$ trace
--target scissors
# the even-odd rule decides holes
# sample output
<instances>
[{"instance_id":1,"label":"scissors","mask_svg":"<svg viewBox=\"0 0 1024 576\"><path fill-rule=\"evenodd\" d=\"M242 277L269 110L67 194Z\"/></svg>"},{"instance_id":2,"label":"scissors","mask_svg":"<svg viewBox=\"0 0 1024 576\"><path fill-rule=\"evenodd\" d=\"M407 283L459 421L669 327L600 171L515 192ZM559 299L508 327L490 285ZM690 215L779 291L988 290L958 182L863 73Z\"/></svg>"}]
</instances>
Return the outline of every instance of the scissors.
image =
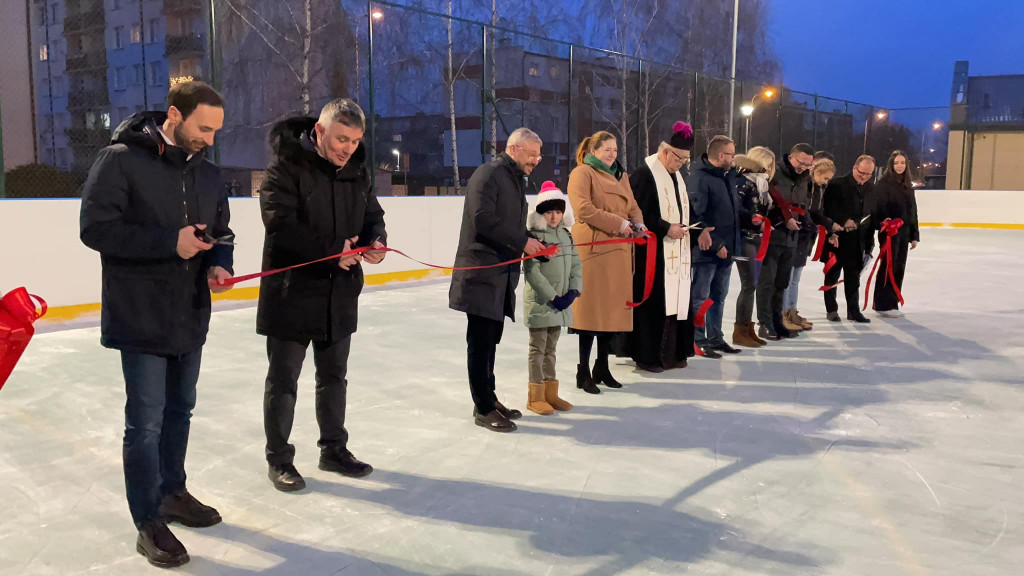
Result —
<instances>
[{"instance_id":1,"label":"scissors","mask_svg":"<svg viewBox=\"0 0 1024 576\"><path fill-rule=\"evenodd\" d=\"M234 238L235 238L234 234L229 234L221 237L215 238L211 236L204 230L199 229L195 224L194 226L196 239L197 238L205 243L213 245L220 245L235 246Z\"/></svg>"},{"instance_id":2,"label":"scissors","mask_svg":"<svg viewBox=\"0 0 1024 576\"><path fill-rule=\"evenodd\" d=\"M703 229L701 226L702 222L697 222L695 223L684 227L685 230L699 230Z\"/></svg>"}]
</instances>

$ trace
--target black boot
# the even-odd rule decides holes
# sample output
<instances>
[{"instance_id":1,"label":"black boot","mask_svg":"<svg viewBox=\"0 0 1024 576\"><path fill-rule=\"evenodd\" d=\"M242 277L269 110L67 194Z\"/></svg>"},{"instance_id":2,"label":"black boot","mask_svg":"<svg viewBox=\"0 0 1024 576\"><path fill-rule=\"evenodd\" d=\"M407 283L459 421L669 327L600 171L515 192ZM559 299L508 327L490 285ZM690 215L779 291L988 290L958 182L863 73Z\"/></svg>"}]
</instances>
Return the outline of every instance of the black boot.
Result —
<instances>
[{"instance_id":1,"label":"black boot","mask_svg":"<svg viewBox=\"0 0 1024 576\"><path fill-rule=\"evenodd\" d=\"M598 361L593 370L593 378L596 383L603 384L607 387L617 389L623 387L622 384L615 380L611 373L606 360L604 362Z\"/></svg>"},{"instance_id":2,"label":"black boot","mask_svg":"<svg viewBox=\"0 0 1024 576\"><path fill-rule=\"evenodd\" d=\"M583 364L578 364L578 368L576 378L577 384L577 388L581 389L590 394L601 394L600 390L597 386L592 377L589 368Z\"/></svg>"},{"instance_id":3,"label":"black boot","mask_svg":"<svg viewBox=\"0 0 1024 576\"><path fill-rule=\"evenodd\" d=\"M848 312L848 320L850 320L859 323L870 323L871 320L867 318L858 310L853 310Z\"/></svg>"},{"instance_id":4,"label":"black boot","mask_svg":"<svg viewBox=\"0 0 1024 576\"><path fill-rule=\"evenodd\" d=\"M841 323L841 318L837 311L832 311L827 313L827 319L831 322Z\"/></svg>"},{"instance_id":5,"label":"black boot","mask_svg":"<svg viewBox=\"0 0 1024 576\"><path fill-rule=\"evenodd\" d=\"M780 337L785 339L797 337L797 333L789 330L784 325L781 313L773 313L772 317L775 333Z\"/></svg>"},{"instance_id":6,"label":"black boot","mask_svg":"<svg viewBox=\"0 0 1024 576\"><path fill-rule=\"evenodd\" d=\"M175 493L165 496L159 508L160 517L165 522L177 522L185 526L196 528L203 528L213 526L222 521L220 514L213 508L205 505L195 499L187 490L183 489Z\"/></svg>"},{"instance_id":7,"label":"black boot","mask_svg":"<svg viewBox=\"0 0 1024 576\"><path fill-rule=\"evenodd\" d=\"M506 407L500 402L495 402L495 409L500 413L506 418L510 420L516 420L520 419L523 415L521 411L514 409L510 409Z\"/></svg>"},{"instance_id":8,"label":"black boot","mask_svg":"<svg viewBox=\"0 0 1024 576\"><path fill-rule=\"evenodd\" d=\"M322 448L318 467L322 470L327 471L337 472L347 477L358 478L367 476L374 471L372 466L356 459L351 452L344 448L336 447Z\"/></svg>"},{"instance_id":9,"label":"black boot","mask_svg":"<svg viewBox=\"0 0 1024 576\"><path fill-rule=\"evenodd\" d=\"M190 558L185 548L169 529L164 522L157 520L151 520L144 523L139 531L136 548L138 553L146 557L150 564L163 568L171 568L181 566L189 562Z\"/></svg>"},{"instance_id":10,"label":"black boot","mask_svg":"<svg viewBox=\"0 0 1024 576\"><path fill-rule=\"evenodd\" d=\"M268 476L273 483L276 489L283 492L293 492L303 490L306 486L305 482L303 478L292 464L287 464L283 465L269 465Z\"/></svg>"}]
</instances>

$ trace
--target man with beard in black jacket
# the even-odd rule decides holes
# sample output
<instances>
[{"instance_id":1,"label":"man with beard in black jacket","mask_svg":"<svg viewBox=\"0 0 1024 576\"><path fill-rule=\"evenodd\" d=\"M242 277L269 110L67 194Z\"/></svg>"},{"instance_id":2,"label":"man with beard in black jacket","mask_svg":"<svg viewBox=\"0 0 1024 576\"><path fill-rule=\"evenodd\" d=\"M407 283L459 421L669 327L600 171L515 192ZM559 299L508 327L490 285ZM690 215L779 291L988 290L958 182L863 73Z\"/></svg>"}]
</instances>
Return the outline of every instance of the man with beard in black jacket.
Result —
<instances>
[{"instance_id":1,"label":"man with beard in black jacket","mask_svg":"<svg viewBox=\"0 0 1024 576\"><path fill-rule=\"evenodd\" d=\"M83 190L80 223L81 241L101 254L103 283L102 294L101 344L120 351L127 397L123 449L125 483L131 516L139 531L136 550L159 567L176 567L190 561L186 550L165 525L172 520L191 527L209 527L222 521L218 511L197 501L186 489L185 457L203 347L207 335L211 311L211 293L227 290L218 284L231 277L233 258L227 196L221 183L220 169L205 158L204 152L224 122L223 98L213 89L200 81L177 84L168 93L168 112L141 112L125 120L114 132L111 145L99 151Z\"/></svg>"},{"instance_id":2,"label":"man with beard in black jacket","mask_svg":"<svg viewBox=\"0 0 1024 576\"><path fill-rule=\"evenodd\" d=\"M843 286L847 305L847 319L859 323L870 323L869 319L861 313L859 301L859 282L862 269L873 248L874 242L871 225L861 220L871 212L875 159L867 154L858 158L850 174L830 182L824 193L823 203L826 216L843 226L844 231L840 233L838 247L828 249L836 258L836 263L825 276L825 286L835 286L839 282L840 274L844 276ZM824 296L828 320L832 322L842 322L838 310L837 287L825 291ZM822 257L828 261L828 254Z\"/></svg>"},{"instance_id":3,"label":"man with beard in black jacket","mask_svg":"<svg viewBox=\"0 0 1024 576\"><path fill-rule=\"evenodd\" d=\"M293 464L295 449L289 440L293 422L298 380L308 347L312 343L316 373L316 415L320 430L320 469L360 478L372 473L373 467L356 459L347 447L348 433L345 427L347 388L347 367L352 335L356 330L358 298L364 283L361 262L380 263L385 253L368 253L301 267L262 279L257 314L257 333L267 336L269 367L265 384L264 417L269 478L278 490L290 492L304 489L305 482ZM300 116L277 123L270 133L270 144L274 154L261 190L260 203L266 233L263 257L263 270L282 268L316 260L364 246L383 248L386 242L384 212L372 190L371 172L361 140L366 126L362 110L351 99L335 99L323 108L318 119Z\"/></svg>"}]
</instances>

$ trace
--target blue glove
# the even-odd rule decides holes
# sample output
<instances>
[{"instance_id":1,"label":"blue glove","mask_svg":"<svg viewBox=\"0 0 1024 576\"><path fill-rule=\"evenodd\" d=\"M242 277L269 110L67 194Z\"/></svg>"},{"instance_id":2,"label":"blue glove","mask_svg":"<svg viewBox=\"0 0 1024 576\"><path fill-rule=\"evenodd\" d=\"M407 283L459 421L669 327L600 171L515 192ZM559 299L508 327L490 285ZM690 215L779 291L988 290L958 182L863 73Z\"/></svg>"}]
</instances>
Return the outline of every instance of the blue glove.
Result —
<instances>
[{"instance_id":1,"label":"blue glove","mask_svg":"<svg viewBox=\"0 0 1024 576\"><path fill-rule=\"evenodd\" d=\"M564 295L555 297L549 304L558 311L563 311L571 306L574 300L579 297L580 293L575 290L570 290Z\"/></svg>"}]
</instances>

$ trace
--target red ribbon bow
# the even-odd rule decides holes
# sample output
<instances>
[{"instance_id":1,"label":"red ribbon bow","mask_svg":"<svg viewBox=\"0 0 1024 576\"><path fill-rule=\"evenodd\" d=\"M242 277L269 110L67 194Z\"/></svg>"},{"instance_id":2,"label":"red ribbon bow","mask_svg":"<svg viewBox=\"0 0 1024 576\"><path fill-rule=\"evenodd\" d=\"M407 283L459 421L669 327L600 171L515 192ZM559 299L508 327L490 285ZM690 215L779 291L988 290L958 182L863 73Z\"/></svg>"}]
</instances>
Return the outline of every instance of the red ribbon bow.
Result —
<instances>
[{"instance_id":1,"label":"red ribbon bow","mask_svg":"<svg viewBox=\"0 0 1024 576\"><path fill-rule=\"evenodd\" d=\"M868 278L865 291L865 301L863 309L867 309L872 279L875 275L880 261L885 256L887 270L885 279L883 281L890 282L900 304L904 306L904 300L900 290L895 281L893 270L892 255L892 239L897 234L905 222L899 218L887 219L881 223L880 231L887 236L885 242L880 250L879 255L876 259L871 272Z\"/></svg>"},{"instance_id":2,"label":"red ribbon bow","mask_svg":"<svg viewBox=\"0 0 1024 576\"><path fill-rule=\"evenodd\" d=\"M25 288L21 287L14 290L0 299L0 389L4 385L24 351L27 347L34 333L34 322L45 315L47 311L47 304L42 298L29 294ZM39 302L41 310L37 311L34 299Z\"/></svg>"}]
</instances>

